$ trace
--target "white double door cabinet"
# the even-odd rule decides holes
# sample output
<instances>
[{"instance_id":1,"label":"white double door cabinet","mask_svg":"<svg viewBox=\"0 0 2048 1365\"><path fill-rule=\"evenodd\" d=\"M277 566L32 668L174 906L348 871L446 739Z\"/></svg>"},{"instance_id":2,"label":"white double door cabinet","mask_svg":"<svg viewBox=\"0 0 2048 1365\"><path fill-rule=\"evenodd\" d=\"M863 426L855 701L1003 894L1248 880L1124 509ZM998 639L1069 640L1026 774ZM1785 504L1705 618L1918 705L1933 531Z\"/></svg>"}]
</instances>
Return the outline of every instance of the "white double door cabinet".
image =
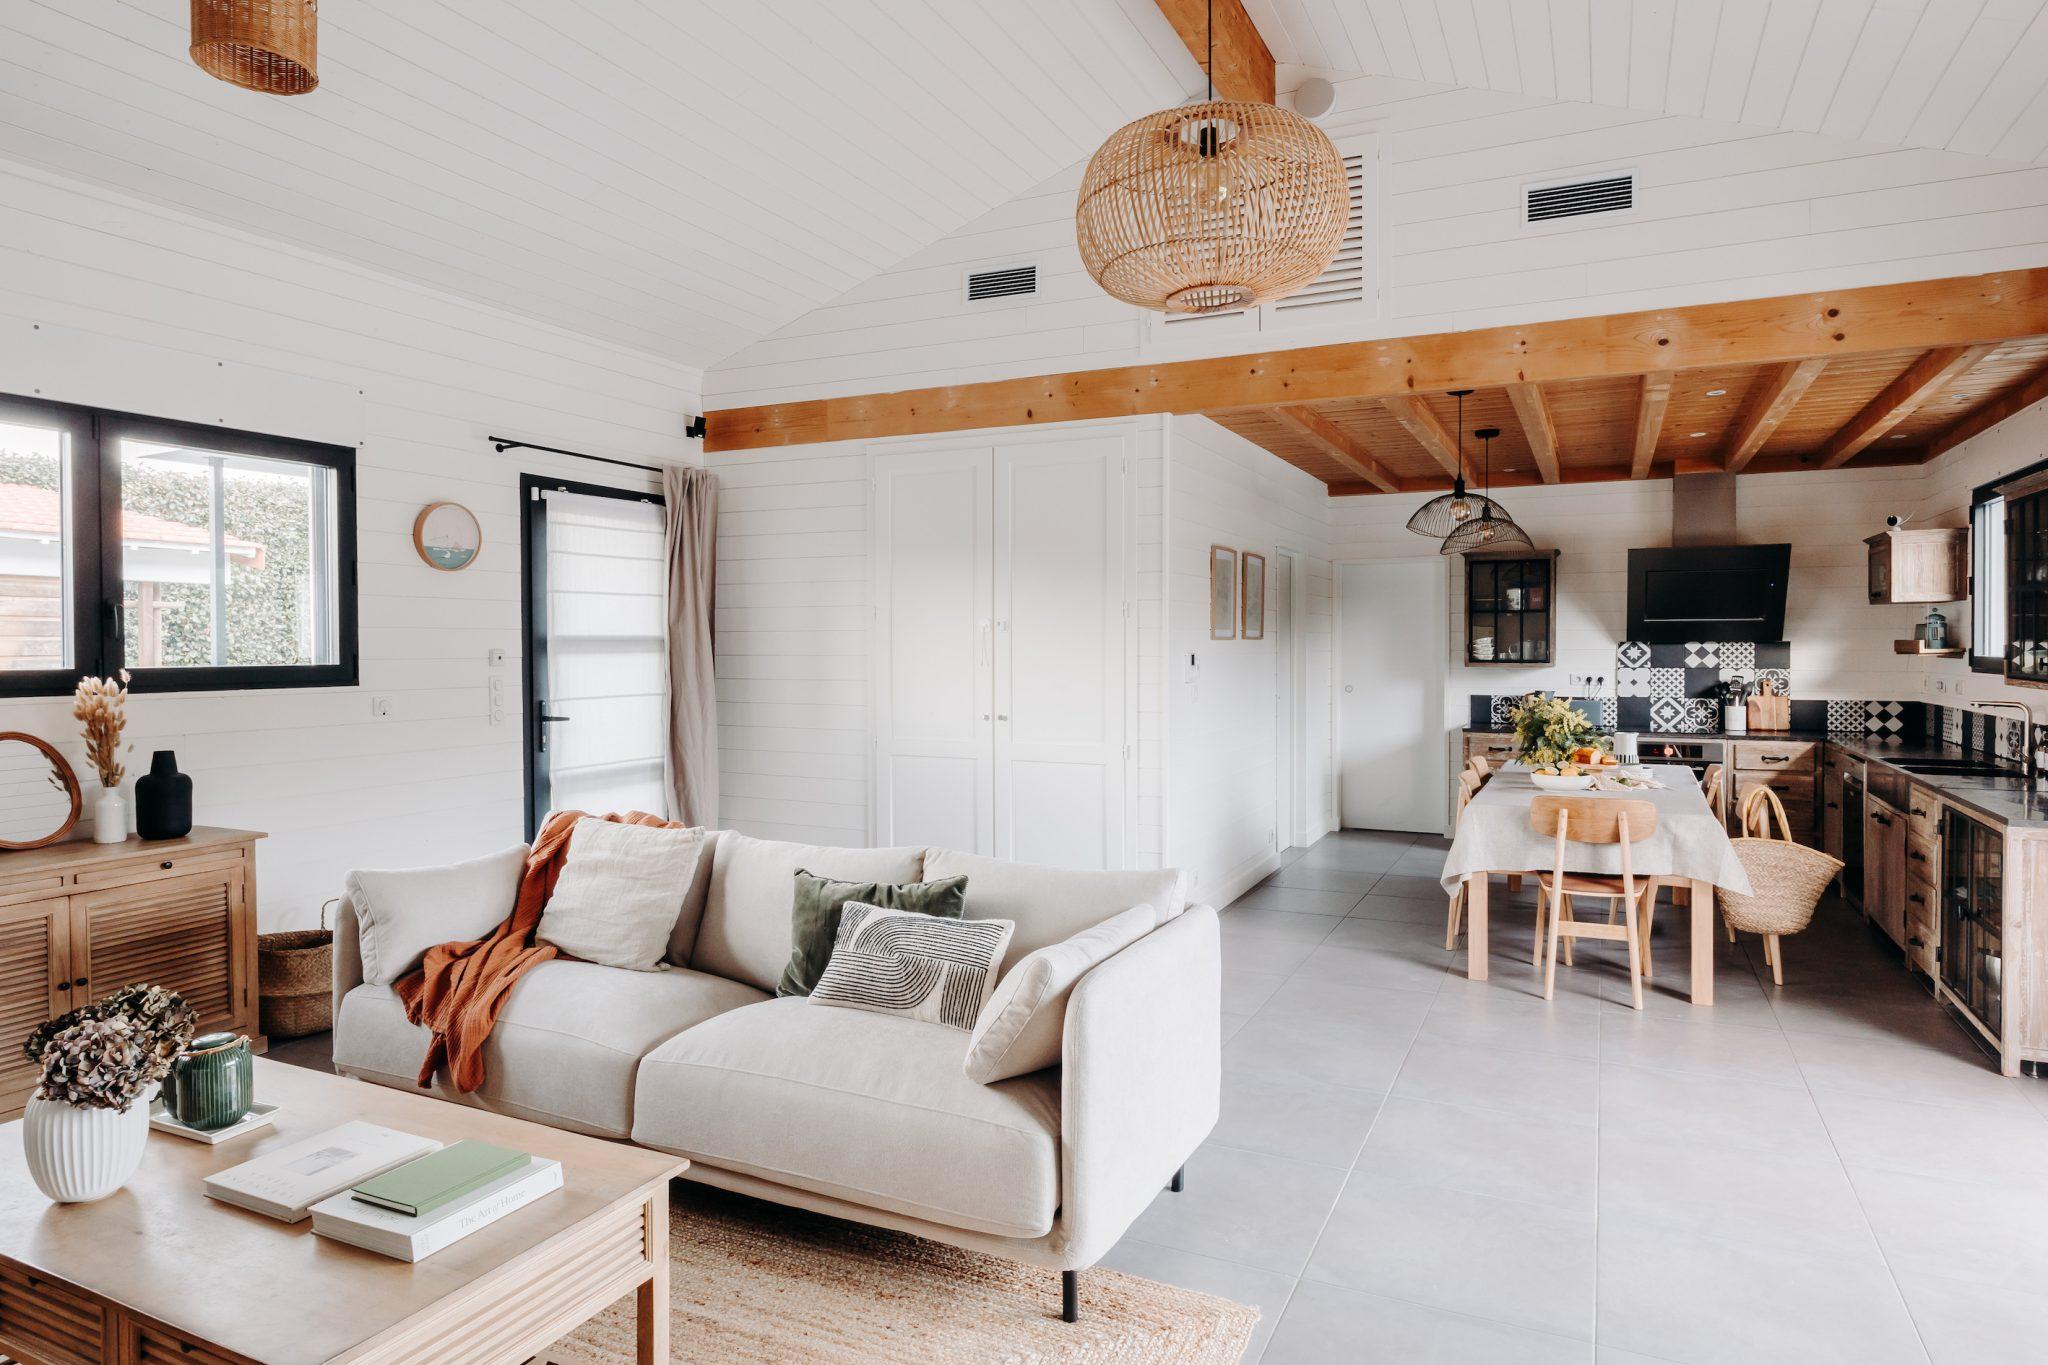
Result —
<instances>
[{"instance_id":1,"label":"white double door cabinet","mask_svg":"<svg viewBox=\"0 0 2048 1365\"><path fill-rule=\"evenodd\" d=\"M874 460L877 726L876 839L883 845L936 845L1018 860L1084 868L1125 866L1126 715L1131 626L1127 619L1124 521L1125 443L1114 436L1089 436L878 455Z\"/></svg>"}]
</instances>

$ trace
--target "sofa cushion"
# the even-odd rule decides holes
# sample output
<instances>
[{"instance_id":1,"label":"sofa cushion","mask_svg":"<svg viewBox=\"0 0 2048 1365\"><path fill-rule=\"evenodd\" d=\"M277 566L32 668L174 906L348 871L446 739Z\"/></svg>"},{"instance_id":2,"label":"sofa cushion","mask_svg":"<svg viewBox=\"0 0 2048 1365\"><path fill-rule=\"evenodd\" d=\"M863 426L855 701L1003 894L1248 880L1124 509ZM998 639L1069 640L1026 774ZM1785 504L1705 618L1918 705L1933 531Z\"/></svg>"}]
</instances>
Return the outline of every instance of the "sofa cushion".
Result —
<instances>
[{"instance_id":1,"label":"sofa cushion","mask_svg":"<svg viewBox=\"0 0 2048 1365\"><path fill-rule=\"evenodd\" d=\"M985 1085L1057 1065L1062 1057L1066 1003L1074 985L1092 968L1150 932L1160 923L1157 912L1149 905L1132 908L1067 939L1025 956L1005 977L979 1014L965 1066L968 1077Z\"/></svg>"},{"instance_id":2,"label":"sofa cushion","mask_svg":"<svg viewBox=\"0 0 2048 1365\"><path fill-rule=\"evenodd\" d=\"M345 880L345 891L358 919L363 980L387 985L417 967L428 948L447 942L483 938L512 913L529 850L522 843L482 857L447 865L400 869L350 871Z\"/></svg>"},{"instance_id":3,"label":"sofa cushion","mask_svg":"<svg viewBox=\"0 0 2048 1365\"><path fill-rule=\"evenodd\" d=\"M677 965L688 965L697 937L705 904L708 897L711 871L717 843L723 836L723 831L703 828L704 838L699 845L688 891L671 935L666 960Z\"/></svg>"},{"instance_id":4,"label":"sofa cushion","mask_svg":"<svg viewBox=\"0 0 2048 1365\"><path fill-rule=\"evenodd\" d=\"M962 1072L968 1035L960 1030L898 1017L818 1007L803 997L785 997L721 1015L661 1044L640 1065L633 1136L636 1142L758 1178L952 1227L1011 1237L1036 1237L1049 1231L1059 1202L1059 1083L1056 1071L982 1087Z\"/></svg>"},{"instance_id":5,"label":"sofa cushion","mask_svg":"<svg viewBox=\"0 0 2048 1365\"><path fill-rule=\"evenodd\" d=\"M894 1014L971 1031L994 985L996 968L1013 928L1009 921L949 919L854 902L845 906L833 952L810 997L817 1004Z\"/></svg>"},{"instance_id":6,"label":"sofa cushion","mask_svg":"<svg viewBox=\"0 0 2048 1365\"><path fill-rule=\"evenodd\" d=\"M921 848L856 849L766 841L727 831L721 835L712 863L710 886L689 964L698 970L733 979L772 992L793 951L794 874L800 867L819 877L848 882L911 883L921 880L923 853Z\"/></svg>"},{"instance_id":7,"label":"sofa cushion","mask_svg":"<svg viewBox=\"0 0 2048 1365\"><path fill-rule=\"evenodd\" d=\"M1091 871L1048 867L935 848L926 851L925 874L928 879L967 875L966 919L1009 919L1016 925L1003 970L1032 952L1066 939L1134 906L1154 906L1162 923L1177 916L1185 906L1177 869Z\"/></svg>"},{"instance_id":8,"label":"sofa cushion","mask_svg":"<svg viewBox=\"0 0 2048 1365\"><path fill-rule=\"evenodd\" d=\"M434 1086L442 1095L574 1131L621 1139L630 1136L635 1075L640 1059L660 1042L713 1016L765 999L764 993L743 984L683 968L649 974L556 959L528 971L513 988L483 1050L486 1084L470 1096L459 1096L441 1075ZM411 1086L425 1055L430 1031L407 1021L402 1003L388 986L364 984L345 996L334 1033L333 1057L337 1069Z\"/></svg>"},{"instance_id":9,"label":"sofa cushion","mask_svg":"<svg viewBox=\"0 0 2048 1365\"><path fill-rule=\"evenodd\" d=\"M887 884L846 882L817 877L801 869L794 876L792 922L792 955L778 980L777 995L810 995L832 954L844 908L853 902L958 920L964 913L966 881L962 877L934 883Z\"/></svg>"},{"instance_id":10,"label":"sofa cushion","mask_svg":"<svg viewBox=\"0 0 2048 1365\"><path fill-rule=\"evenodd\" d=\"M707 834L703 829L632 824L585 816L574 823L561 868L535 929L535 938L585 962L647 972L662 967Z\"/></svg>"}]
</instances>

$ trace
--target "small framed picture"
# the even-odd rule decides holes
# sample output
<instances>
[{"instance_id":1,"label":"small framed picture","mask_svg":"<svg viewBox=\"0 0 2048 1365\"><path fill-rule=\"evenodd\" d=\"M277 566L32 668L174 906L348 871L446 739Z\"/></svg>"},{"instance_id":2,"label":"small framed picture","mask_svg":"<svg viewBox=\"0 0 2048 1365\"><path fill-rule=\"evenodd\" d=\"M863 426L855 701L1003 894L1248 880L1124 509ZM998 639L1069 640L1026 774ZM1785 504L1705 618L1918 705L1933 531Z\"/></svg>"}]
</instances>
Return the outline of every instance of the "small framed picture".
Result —
<instances>
[{"instance_id":1,"label":"small framed picture","mask_svg":"<svg viewBox=\"0 0 2048 1365\"><path fill-rule=\"evenodd\" d=\"M433 568L446 572L455 572L470 567L481 548L481 531L477 519L468 508L453 502L437 502L425 506L416 518L413 530L414 546L421 559Z\"/></svg>"},{"instance_id":2,"label":"small framed picture","mask_svg":"<svg viewBox=\"0 0 2048 1365\"><path fill-rule=\"evenodd\" d=\"M1229 640L1237 637L1237 601L1238 571L1236 550L1213 544L1210 551L1211 594L1211 613L1210 634L1212 640Z\"/></svg>"},{"instance_id":3,"label":"small framed picture","mask_svg":"<svg viewBox=\"0 0 2048 1365\"><path fill-rule=\"evenodd\" d=\"M1262 554L1247 551L1242 554L1242 638L1248 640L1264 639L1263 623L1266 559Z\"/></svg>"}]
</instances>

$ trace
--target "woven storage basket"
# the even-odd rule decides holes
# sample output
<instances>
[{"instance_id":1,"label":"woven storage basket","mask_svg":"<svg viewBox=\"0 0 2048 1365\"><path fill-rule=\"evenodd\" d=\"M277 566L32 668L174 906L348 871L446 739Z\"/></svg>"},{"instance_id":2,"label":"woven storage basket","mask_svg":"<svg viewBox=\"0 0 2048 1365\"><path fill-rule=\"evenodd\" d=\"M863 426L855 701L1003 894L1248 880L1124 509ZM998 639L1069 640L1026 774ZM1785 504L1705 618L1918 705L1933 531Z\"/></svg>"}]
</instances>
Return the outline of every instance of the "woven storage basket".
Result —
<instances>
[{"instance_id":1,"label":"woven storage basket","mask_svg":"<svg viewBox=\"0 0 2048 1365\"><path fill-rule=\"evenodd\" d=\"M289 1039L329 1030L332 1025L332 974L333 932L326 927L326 906L322 906L320 928L263 934L258 936L258 955L261 1029L267 1037Z\"/></svg>"},{"instance_id":2,"label":"woven storage basket","mask_svg":"<svg viewBox=\"0 0 2048 1365\"><path fill-rule=\"evenodd\" d=\"M1739 809L1744 835L1730 841L1750 880L1754 892L1748 896L1717 888L1716 905L1731 928L1737 931L1769 935L1795 934L1807 927L1822 895L1844 865L1839 859L1792 841L1783 807L1769 787L1753 787L1744 792ZM1784 838L1768 836L1773 816Z\"/></svg>"}]
</instances>

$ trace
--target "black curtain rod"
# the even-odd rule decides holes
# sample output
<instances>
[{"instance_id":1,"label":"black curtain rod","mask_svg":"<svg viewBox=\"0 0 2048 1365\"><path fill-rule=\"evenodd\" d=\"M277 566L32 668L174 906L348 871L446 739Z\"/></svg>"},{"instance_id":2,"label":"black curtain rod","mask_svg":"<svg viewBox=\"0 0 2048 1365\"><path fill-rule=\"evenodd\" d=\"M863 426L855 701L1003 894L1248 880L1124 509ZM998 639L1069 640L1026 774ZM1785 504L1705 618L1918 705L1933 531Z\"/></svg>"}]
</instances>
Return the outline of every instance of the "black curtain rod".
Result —
<instances>
[{"instance_id":1,"label":"black curtain rod","mask_svg":"<svg viewBox=\"0 0 2048 1365\"><path fill-rule=\"evenodd\" d=\"M663 472L662 467L608 457L557 447L496 436L488 436L496 451L501 454L511 449L525 448L659 474Z\"/></svg>"}]
</instances>

